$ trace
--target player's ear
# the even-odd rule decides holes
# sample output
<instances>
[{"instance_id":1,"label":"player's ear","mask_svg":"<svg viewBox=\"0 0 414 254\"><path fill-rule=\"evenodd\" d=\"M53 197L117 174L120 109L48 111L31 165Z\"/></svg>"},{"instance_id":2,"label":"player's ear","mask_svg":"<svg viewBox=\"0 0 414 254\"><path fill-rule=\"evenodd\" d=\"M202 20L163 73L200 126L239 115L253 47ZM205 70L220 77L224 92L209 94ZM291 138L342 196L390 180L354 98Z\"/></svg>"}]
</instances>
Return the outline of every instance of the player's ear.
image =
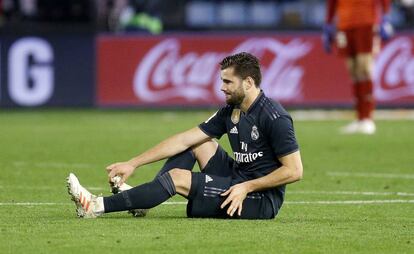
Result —
<instances>
[{"instance_id":1,"label":"player's ear","mask_svg":"<svg viewBox=\"0 0 414 254\"><path fill-rule=\"evenodd\" d=\"M247 90L255 86L254 81L252 77L248 76L249 77L246 77L245 81L244 79L246 86L246 90Z\"/></svg>"}]
</instances>

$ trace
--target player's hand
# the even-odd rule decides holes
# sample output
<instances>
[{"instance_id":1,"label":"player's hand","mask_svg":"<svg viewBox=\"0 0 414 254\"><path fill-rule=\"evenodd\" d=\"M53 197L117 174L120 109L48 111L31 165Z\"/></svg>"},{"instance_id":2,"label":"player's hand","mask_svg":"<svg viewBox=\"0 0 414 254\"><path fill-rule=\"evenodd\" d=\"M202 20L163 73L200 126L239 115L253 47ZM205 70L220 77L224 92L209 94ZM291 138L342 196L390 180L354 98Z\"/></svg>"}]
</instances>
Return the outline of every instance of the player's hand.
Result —
<instances>
[{"instance_id":1,"label":"player's hand","mask_svg":"<svg viewBox=\"0 0 414 254\"><path fill-rule=\"evenodd\" d=\"M330 24L325 24L323 27L322 41L324 49L326 53L331 53L332 51L332 44L334 41L335 32L335 28L334 25Z\"/></svg>"},{"instance_id":2,"label":"player's hand","mask_svg":"<svg viewBox=\"0 0 414 254\"><path fill-rule=\"evenodd\" d=\"M221 204L221 209L225 208L228 204L230 204L227 210L227 214L231 216L233 216L236 211L239 216L241 216L241 214L243 206L243 202L246 197L248 193L248 190L246 184L242 183L235 185L231 187L225 192L220 195L223 196L228 196L225 201Z\"/></svg>"},{"instance_id":3,"label":"player's hand","mask_svg":"<svg viewBox=\"0 0 414 254\"><path fill-rule=\"evenodd\" d=\"M108 173L109 180L111 183L111 179L116 176L120 176L121 178L119 185L122 185L134 171L135 169L135 167L128 162L119 162L110 165L106 167L106 169Z\"/></svg>"},{"instance_id":4,"label":"player's hand","mask_svg":"<svg viewBox=\"0 0 414 254\"><path fill-rule=\"evenodd\" d=\"M384 15L381 22L380 27L380 31L379 31L381 39L385 41L389 40L394 34L394 29L389 17L385 15Z\"/></svg>"}]
</instances>

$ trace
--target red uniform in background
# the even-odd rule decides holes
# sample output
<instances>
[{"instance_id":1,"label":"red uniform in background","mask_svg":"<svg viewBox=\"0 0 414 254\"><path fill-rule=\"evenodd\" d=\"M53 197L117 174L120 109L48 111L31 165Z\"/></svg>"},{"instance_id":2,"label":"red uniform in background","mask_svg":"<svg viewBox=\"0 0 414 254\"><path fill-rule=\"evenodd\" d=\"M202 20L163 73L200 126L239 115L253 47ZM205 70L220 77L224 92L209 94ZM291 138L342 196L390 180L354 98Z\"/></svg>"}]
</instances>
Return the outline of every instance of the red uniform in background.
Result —
<instances>
[{"instance_id":1,"label":"red uniform in background","mask_svg":"<svg viewBox=\"0 0 414 254\"><path fill-rule=\"evenodd\" d=\"M327 22L331 23L336 13L337 19L337 28L341 30L344 29L354 28L367 25L373 25L378 23L381 12L388 12L390 5L390 0L328 0L328 9Z\"/></svg>"},{"instance_id":2,"label":"red uniform in background","mask_svg":"<svg viewBox=\"0 0 414 254\"><path fill-rule=\"evenodd\" d=\"M390 0L328 0L326 23L332 23L335 16L336 16L336 26L338 30L336 38L336 45L341 56L350 57L354 56L359 53L376 53L380 46L380 41L378 37L378 25L380 21L381 14L389 11L390 5Z\"/></svg>"},{"instance_id":3,"label":"red uniform in background","mask_svg":"<svg viewBox=\"0 0 414 254\"><path fill-rule=\"evenodd\" d=\"M382 15L389 11L390 7L390 0L327 0L327 9L326 24L331 25L336 17L336 29L335 44L339 55L347 58L348 67L353 79L354 83L353 89L356 100L356 108L359 121L367 120L372 121L372 113L375 107L373 96L373 89L371 73L371 66L373 63L373 57L380 49L379 25L381 21ZM368 131L369 135L375 132L375 126L372 122L373 127L373 131ZM359 131L351 131L350 129L349 133Z\"/></svg>"}]
</instances>

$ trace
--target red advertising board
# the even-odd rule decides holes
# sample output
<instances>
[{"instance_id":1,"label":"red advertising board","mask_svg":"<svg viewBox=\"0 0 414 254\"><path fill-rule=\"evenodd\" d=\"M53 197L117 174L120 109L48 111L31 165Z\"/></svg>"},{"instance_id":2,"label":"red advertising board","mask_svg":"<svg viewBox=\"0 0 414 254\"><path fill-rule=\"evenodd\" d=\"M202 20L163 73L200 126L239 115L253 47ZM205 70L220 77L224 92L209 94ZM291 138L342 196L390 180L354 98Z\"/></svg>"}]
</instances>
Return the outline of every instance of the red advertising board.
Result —
<instances>
[{"instance_id":1,"label":"red advertising board","mask_svg":"<svg viewBox=\"0 0 414 254\"><path fill-rule=\"evenodd\" d=\"M350 105L352 101L351 90L351 81L345 67L343 60L333 55L328 55L323 52L319 34L293 34L291 35L279 35L259 36L189 35L146 37L119 37L103 36L98 38L97 51L97 105L102 106L198 106L223 104L224 98L220 91L219 67L218 63L227 55L243 51L251 52L260 59L262 66L262 88L268 96L285 104L300 106ZM398 36L382 48L381 54L377 56L374 77L375 96L379 105L414 105L414 35Z\"/></svg>"}]
</instances>

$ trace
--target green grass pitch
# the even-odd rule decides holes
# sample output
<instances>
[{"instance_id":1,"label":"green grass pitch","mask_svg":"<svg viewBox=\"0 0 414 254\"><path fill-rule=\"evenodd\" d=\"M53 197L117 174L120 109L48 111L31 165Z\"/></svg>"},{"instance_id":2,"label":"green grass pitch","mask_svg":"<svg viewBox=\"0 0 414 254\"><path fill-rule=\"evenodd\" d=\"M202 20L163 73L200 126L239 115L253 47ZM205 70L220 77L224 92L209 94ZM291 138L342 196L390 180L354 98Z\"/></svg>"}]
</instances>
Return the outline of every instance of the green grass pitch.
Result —
<instances>
[{"instance_id":1,"label":"green grass pitch","mask_svg":"<svg viewBox=\"0 0 414 254\"><path fill-rule=\"evenodd\" d=\"M128 159L168 136L196 125L210 116L212 112L203 111L183 112L164 112L77 110L51 111L41 110L37 111L0 111L0 253L278 253L414 253L414 121L378 121L378 133L373 136L346 136L338 134L338 128L347 121L295 121L295 127L304 165L304 180L288 186L285 203L276 219L267 221L244 221L185 218L184 198L177 196L170 200L180 202L164 204L154 209L144 218L133 218L125 213L108 214L95 220L78 219L66 189L65 180L70 171L76 173L82 184L97 194L110 195L104 168L110 163ZM150 180L161 166L161 162L139 168L129 181L132 186ZM224 136L220 142L228 150L227 140Z\"/></svg>"}]
</instances>

